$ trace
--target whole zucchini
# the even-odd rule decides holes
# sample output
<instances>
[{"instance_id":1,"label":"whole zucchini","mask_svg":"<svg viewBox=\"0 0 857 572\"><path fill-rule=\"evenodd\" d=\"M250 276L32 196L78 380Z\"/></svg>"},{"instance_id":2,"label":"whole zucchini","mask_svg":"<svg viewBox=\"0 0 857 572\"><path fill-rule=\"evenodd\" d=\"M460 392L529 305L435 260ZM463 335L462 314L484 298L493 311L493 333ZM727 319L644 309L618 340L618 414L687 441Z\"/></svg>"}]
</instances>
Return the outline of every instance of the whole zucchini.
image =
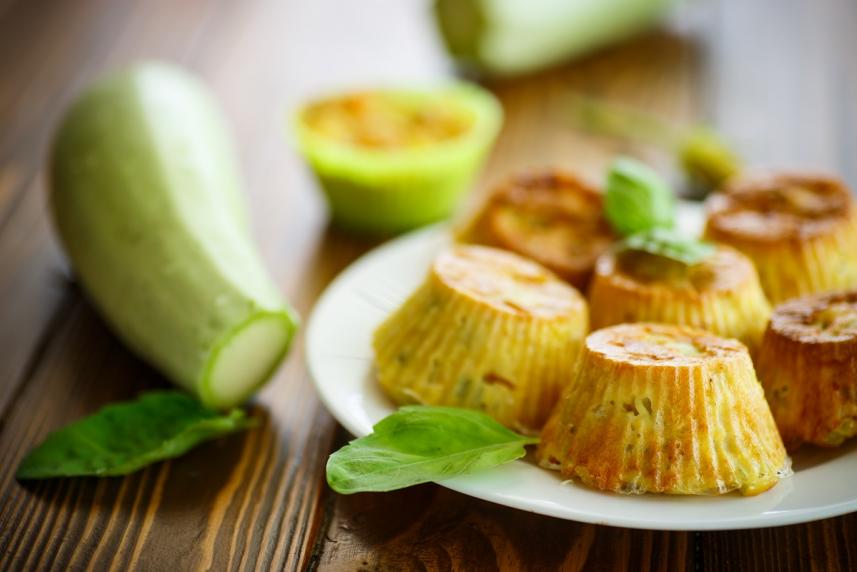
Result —
<instances>
[{"instance_id":1,"label":"whole zucchini","mask_svg":"<svg viewBox=\"0 0 857 572\"><path fill-rule=\"evenodd\" d=\"M298 322L265 271L249 234L234 155L218 108L203 86L180 70L165 64L145 63L98 81L72 105L57 132L51 156L50 207L62 242L83 288L114 331L139 355L210 407L227 408L242 402L271 376L287 351Z\"/></svg>"},{"instance_id":2,"label":"whole zucchini","mask_svg":"<svg viewBox=\"0 0 857 572\"><path fill-rule=\"evenodd\" d=\"M434 9L437 25L448 51L463 66L489 75L508 76L525 73L552 65L571 57L579 56L630 36L654 24L675 0L435 0Z\"/></svg>"}]
</instances>

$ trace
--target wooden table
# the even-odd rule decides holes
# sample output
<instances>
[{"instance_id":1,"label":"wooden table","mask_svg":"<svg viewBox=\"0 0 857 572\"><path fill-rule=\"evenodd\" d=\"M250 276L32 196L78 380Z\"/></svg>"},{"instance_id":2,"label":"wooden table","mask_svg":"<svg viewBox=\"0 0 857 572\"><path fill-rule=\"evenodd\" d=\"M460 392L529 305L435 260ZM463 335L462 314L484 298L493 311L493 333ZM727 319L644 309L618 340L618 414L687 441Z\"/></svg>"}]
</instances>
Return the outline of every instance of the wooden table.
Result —
<instances>
[{"instance_id":1,"label":"wooden table","mask_svg":"<svg viewBox=\"0 0 857 572\"><path fill-rule=\"evenodd\" d=\"M857 515L775 529L711 533L639 531L562 521L488 504L430 484L395 493L338 496L327 489L322 475L328 453L348 438L317 400L306 371L301 337L286 364L252 406L262 428L199 447L179 460L155 465L127 478L59 480L22 485L12 478L21 456L50 431L103 405L166 384L161 377L127 352L109 332L77 288L53 236L45 212L43 167L52 129L71 97L100 72L140 58L166 58L188 66L207 80L226 108L239 147L258 243L273 276L304 317L330 278L372 245L327 230L324 207L308 171L285 140L285 114L306 96L339 86L432 79L451 72L421 3L401 0L231 2L226 0L70 1L0 0L0 569L273 569L636 570L857 569ZM610 140L577 134L567 127L566 93L577 89L681 119L707 118L732 137L755 164L817 167L833 170L857 186L857 5L851 0L722 0L685 9L669 28L565 67L518 80L492 83L508 111L505 129L479 185L480 189L523 167L560 165L597 178L613 153L629 150ZM641 153L669 172L674 167L662 155Z\"/></svg>"}]
</instances>

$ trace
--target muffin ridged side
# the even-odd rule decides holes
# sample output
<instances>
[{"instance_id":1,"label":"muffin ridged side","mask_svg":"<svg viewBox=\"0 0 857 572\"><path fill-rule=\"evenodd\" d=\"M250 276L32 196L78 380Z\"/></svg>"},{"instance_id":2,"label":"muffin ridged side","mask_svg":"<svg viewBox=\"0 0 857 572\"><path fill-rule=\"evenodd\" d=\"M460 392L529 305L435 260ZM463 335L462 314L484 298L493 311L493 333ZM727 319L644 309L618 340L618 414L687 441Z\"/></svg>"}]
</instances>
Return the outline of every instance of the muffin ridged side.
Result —
<instances>
[{"instance_id":1,"label":"muffin ridged side","mask_svg":"<svg viewBox=\"0 0 857 572\"><path fill-rule=\"evenodd\" d=\"M786 470L789 461L745 347L735 340L728 340L695 328L660 324L624 324L595 332L587 338L576 374L544 429L537 457L542 466L560 470L562 475L598 489L623 493L721 494L735 489L746 495L758 494L775 485L782 471Z\"/></svg>"},{"instance_id":2,"label":"muffin ridged side","mask_svg":"<svg viewBox=\"0 0 857 572\"><path fill-rule=\"evenodd\" d=\"M585 300L577 291L540 266L511 253L481 246L457 246L436 259L424 284L391 316L376 331L373 342L379 383L390 398L398 404L415 403L466 407L483 410L505 425L529 433L539 431L559 396L561 387L569 378L588 328L588 318Z\"/></svg>"},{"instance_id":3,"label":"muffin ridged side","mask_svg":"<svg viewBox=\"0 0 857 572\"><path fill-rule=\"evenodd\" d=\"M596 329L627 322L658 322L699 327L721 336L740 340L753 351L758 347L771 313L771 308L763 292L753 264L747 257L728 247L719 246L714 254L706 260L691 266L639 252L608 253L599 258L589 295L592 327Z\"/></svg>"},{"instance_id":4,"label":"muffin ridged side","mask_svg":"<svg viewBox=\"0 0 857 572\"><path fill-rule=\"evenodd\" d=\"M759 376L765 388L767 398L785 443L792 449L805 442L823 446L836 446L857 434L857 291L807 297L793 300L775 309L757 361Z\"/></svg>"},{"instance_id":5,"label":"muffin ridged side","mask_svg":"<svg viewBox=\"0 0 857 572\"><path fill-rule=\"evenodd\" d=\"M763 288L773 305L798 296L857 287L857 208L849 190L839 180L815 175L781 174L772 176L746 178L732 183L722 192L711 197L708 204L708 216L705 233L706 238L732 246L750 257L756 265Z\"/></svg>"}]
</instances>

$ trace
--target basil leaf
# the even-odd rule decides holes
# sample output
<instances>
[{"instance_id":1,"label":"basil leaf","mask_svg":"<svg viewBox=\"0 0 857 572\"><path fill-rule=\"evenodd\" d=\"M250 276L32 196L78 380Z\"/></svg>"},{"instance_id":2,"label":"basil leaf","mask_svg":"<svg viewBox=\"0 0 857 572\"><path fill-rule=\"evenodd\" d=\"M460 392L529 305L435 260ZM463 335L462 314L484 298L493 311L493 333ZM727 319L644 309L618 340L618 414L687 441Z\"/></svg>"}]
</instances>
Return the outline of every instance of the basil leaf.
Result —
<instances>
[{"instance_id":1,"label":"basil leaf","mask_svg":"<svg viewBox=\"0 0 857 572\"><path fill-rule=\"evenodd\" d=\"M689 265L699 263L714 253L716 249L714 245L694 238L690 238L673 229L656 228L626 237L618 246L621 249L642 251L674 260Z\"/></svg>"},{"instance_id":2,"label":"basil leaf","mask_svg":"<svg viewBox=\"0 0 857 572\"><path fill-rule=\"evenodd\" d=\"M522 436L506 428L484 413L458 408L421 406L407 406L386 417L373 427L373 434L354 440L330 456L327 465L327 481L333 490L345 494L368 491L390 491L421 483L443 479L506 463L521 457L526 453L524 445L536 443L539 439Z\"/></svg>"},{"instance_id":3,"label":"basil leaf","mask_svg":"<svg viewBox=\"0 0 857 572\"><path fill-rule=\"evenodd\" d=\"M626 158L618 158L613 164L608 173L604 206L606 217L616 232L623 236L634 234L658 227L671 228L675 225L675 199L669 187L652 169L637 161Z\"/></svg>"},{"instance_id":4,"label":"basil leaf","mask_svg":"<svg viewBox=\"0 0 857 572\"><path fill-rule=\"evenodd\" d=\"M87 475L108 476L128 474L154 462L180 456L200 442L250 427L255 423L241 410L235 409L223 415L208 409L188 395L177 391L158 391L145 394L136 401L109 405L92 415L51 433L44 442L26 456L19 467L16 475L17 479L38 479L65 476L80 476Z\"/></svg>"}]
</instances>

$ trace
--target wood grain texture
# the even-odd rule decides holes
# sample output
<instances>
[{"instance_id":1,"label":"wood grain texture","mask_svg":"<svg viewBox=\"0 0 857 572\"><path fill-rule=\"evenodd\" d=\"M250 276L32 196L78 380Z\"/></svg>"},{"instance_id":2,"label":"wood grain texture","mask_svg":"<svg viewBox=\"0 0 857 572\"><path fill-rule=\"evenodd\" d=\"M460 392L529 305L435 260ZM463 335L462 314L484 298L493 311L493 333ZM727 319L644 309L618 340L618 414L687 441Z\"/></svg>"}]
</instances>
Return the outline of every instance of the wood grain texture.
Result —
<instances>
[{"instance_id":1,"label":"wood grain texture","mask_svg":"<svg viewBox=\"0 0 857 572\"><path fill-rule=\"evenodd\" d=\"M334 495L324 485L323 468L328 453L348 438L320 404L307 377L301 336L288 362L252 404L262 423L258 429L201 446L181 459L156 465L127 478L59 480L21 485L11 477L23 454L50 431L101 406L165 384L165 380L121 347L78 290L52 235L44 201L44 167L51 132L71 97L102 71L143 58L164 58L179 62L202 76L221 100L236 139L260 251L277 282L304 317L334 275L373 245L327 230L324 208L308 171L288 144L286 114L307 96L343 86L432 80L450 72L427 18L425 1L297 1L157 0L148 2L93 0L48 2L5 0L0 11L0 570L186 570L302 569L337 570L857 570L857 515L778 529L713 533L674 533L630 530L561 521L485 503L430 484L390 494ZM676 19L669 32L655 33L572 64L517 80L491 83L508 113L505 128L478 188L484 190L513 171L549 166L572 168L597 181L615 152L637 153L672 174L675 168L664 154L578 133L568 129L567 95L578 91L641 107L677 120L709 118L735 139L754 163L811 165L841 172L853 186L857 175L857 69L853 62L857 8L851 0L823 0L819 2L722 0L694 6Z\"/></svg>"},{"instance_id":2,"label":"wood grain texture","mask_svg":"<svg viewBox=\"0 0 857 572\"><path fill-rule=\"evenodd\" d=\"M329 527L323 550L314 563L322 570L494 570L564 571L628 569L644 571L693 570L688 540L693 534L633 530L574 523L513 510L470 498L432 485L425 485L391 494L360 494L340 499Z\"/></svg>"}]
</instances>

